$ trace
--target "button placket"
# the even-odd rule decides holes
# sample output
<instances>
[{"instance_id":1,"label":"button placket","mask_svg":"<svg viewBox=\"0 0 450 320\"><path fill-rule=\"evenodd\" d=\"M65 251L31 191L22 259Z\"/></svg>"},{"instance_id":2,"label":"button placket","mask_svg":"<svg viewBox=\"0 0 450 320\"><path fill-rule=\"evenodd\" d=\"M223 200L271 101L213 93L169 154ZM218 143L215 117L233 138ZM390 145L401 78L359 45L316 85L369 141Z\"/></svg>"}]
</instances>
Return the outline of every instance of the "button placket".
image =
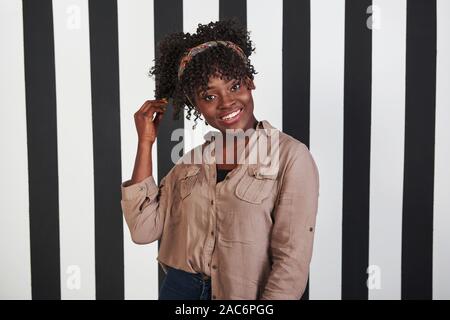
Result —
<instances>
[{"instance_id":1,"label":"button placket","mask_svg":"<svg viewBox=\"0 0 450 320\"><path fill-rule=\"evenodd\" d=\"M213 272L211 272L211 287L212 299L217 299L220 294L220 293L217 286L217 281L215 281L216 277L218 276L217 273L218 265L217 256L217 252L215 251L212 256L211 263Z\"/></svg>"},{"instance_id":2,"label":"button placket","mask_svg":"<svg viewBox=\"0 0 450 320\"><path fill-rule=\"evenodd\" d=\"M212 270L216 272L218 267L217 266L217 262L215 258L216 254L213 253L211 257L211 266ZM217 204L214 208L214 230L217 230ZM218 199L220 195L221 185L217 186L215 186L215 194L216 200ZM211 230L211 234L214 234L213 230L212 232ZM217 252L216 250L215 252ZM215 239L214 240L215 242Z\"/></svg>"},{"instance_id":3,"label":"button placket","mask_svg":"<svg viewBox=\"0 0 450 320\"><path fill-rule=\"evenodd\" d=\"M209 204L211 212L210 232L208 232L204 250L204 257L208 270L211 265L212 255L214 250L215 244L215 233L214 231L216 227L215 202L215 184L209 183L210 189L208 193L210 194L210 200ZM209 174L211 178L210 181L215 182L215 172L210 169Z\"/></svg>"}]
</instances>

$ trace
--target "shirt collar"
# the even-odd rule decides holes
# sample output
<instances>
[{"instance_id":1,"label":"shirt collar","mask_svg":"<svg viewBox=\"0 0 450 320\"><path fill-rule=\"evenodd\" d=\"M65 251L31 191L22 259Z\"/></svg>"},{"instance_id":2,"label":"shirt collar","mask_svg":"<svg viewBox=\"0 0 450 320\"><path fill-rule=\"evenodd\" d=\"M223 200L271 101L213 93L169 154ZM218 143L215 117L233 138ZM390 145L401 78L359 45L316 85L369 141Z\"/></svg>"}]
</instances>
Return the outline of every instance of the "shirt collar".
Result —
<instances>
[{"instance_id":1,"label":"shirt collar","mask_svg":"<svg viewBox=\"0 0 450 320\"><path fill-rule=\"evenodd\" d=\"M257 130L263 132L265 135L270 136L272 135L274 131L272 130L278 130L270 124L267 120L262 120L257 123L256 131ZM211 130L208 132L203 136L206 143L209 143L211 140L211 136L215 137L217 135L221 133L216 130Z\"/></svg>"},{"instance_id":2,"label":"shirt collar","mask_svg":"<svg viewBox=\"0 0 450 320\"><path fill-rule=\"evenodd\" d=\"M251 145L248 146L249 150L253 150L255 148L261 134L268 136L272 136L277 129L270 124L267 120L263 120L258 122L256 129L251 133L250 137L257 132L256 140L254 139L250 139ZM215 138L222 135L219 131L211 131L204 135L205 141L202 146L202 150L203 149L215 150ZM214 163L214 165L216 161L214 155L210 156L208 152L206 153L207 163ZM239 163L243 163L243 161L247 159L245 152L240 155ZM249 167L255 167L259 168L261 166L254 164ZM215 151L212 152L215 154Z\"/></svg>"}]
</instances>

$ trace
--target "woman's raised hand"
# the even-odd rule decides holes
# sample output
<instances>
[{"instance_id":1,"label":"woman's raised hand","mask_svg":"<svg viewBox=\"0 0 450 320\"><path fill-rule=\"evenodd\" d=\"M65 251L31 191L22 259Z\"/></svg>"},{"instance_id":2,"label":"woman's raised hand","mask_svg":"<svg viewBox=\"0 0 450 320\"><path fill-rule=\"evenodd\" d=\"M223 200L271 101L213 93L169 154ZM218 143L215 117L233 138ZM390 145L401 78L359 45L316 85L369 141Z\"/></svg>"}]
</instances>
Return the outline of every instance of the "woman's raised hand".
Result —
<instances>
[{"instance_id":1,"label":"woman's raised hand","mask_svg":"<svg viewBox=\"0 0 450 320\"><path fill-rule=\"evenodd\" d=\"M147 100L134 115L135 123L138 135L139 143L146 143L153 144L157 137L158 127L166 109L168 103L167 99L161 99L159 100Z\"/></svg>"}]
</instances>

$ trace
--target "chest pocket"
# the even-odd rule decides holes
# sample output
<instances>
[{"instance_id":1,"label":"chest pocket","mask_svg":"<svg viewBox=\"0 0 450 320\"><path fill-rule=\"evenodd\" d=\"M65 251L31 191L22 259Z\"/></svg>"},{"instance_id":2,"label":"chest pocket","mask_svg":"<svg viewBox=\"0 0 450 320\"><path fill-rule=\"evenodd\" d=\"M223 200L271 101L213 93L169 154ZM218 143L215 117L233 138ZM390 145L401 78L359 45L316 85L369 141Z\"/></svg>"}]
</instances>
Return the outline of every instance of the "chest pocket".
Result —
<instances>
[{"instance_id":1,"label":"chest pocket","mask_svg":"<svg viewBox=\"0 0 450 320\"><path fill-rule=\"evenodd\" d=\"M200 170L201 169L197 166L193 166L186 170L186 171L184 175L180 178L179 179L179 191L181 199L185 199L186 198L191 194L194 187L198 179L198 174Z\"/></svg>"},{"instance_id":2,"label":"chest pocket","mask_svg":"<svg viewBox=\"0 0 450 320\"><path fill-rule=\"evenodd\" d=\"M235 195L240 199L253 204L261 204L271 193L275 187L277 182L277 174L268 174L261 171L256 167L250 165L239 182L237 186L235 191Z\"/></svg>"}]
</instances>

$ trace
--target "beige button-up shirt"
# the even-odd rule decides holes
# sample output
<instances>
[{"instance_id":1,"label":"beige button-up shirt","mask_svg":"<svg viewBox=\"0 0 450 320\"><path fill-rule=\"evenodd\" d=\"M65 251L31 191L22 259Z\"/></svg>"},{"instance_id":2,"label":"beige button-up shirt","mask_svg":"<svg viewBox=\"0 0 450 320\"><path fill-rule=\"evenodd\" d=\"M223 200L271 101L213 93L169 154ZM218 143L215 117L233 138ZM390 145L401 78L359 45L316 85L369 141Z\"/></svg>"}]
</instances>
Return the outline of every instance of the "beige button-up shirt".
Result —
<instances>
[{"instance_id":1,"label":"beige button-up shirt","mask_svg":"<svg viewBox=\"0 0 450 320\"><path fill-rule=\"evenodd\" d=\"M262 120L258 125L253 141L259 142L261 135L266 140L277 141L278 148L269 147L268 157L274 157L275 149L277 158L275 171L261 160L253 162L247 159L249 153L241 153L239 165L227 175L226 179L216 184L216 160L214 156L215 138L211 139L185 154L161 181L159 187L152 176L130 186L130 179L121 184L122 197L121 206L133 241L138 244L147 244L157 240L161 241L157 259L165 271L168 265L191 273L202 272L211 276L212 299L299 299L305 290L312 253L319 192L319 173L312 155L303 143L271 126L268 121ZM199 150L203 160L186 165L186 160ZM251 150L257 144L249 142L247 147ZM211 132L204 136L211 137Z\"/></svg>"}]
</instances>

